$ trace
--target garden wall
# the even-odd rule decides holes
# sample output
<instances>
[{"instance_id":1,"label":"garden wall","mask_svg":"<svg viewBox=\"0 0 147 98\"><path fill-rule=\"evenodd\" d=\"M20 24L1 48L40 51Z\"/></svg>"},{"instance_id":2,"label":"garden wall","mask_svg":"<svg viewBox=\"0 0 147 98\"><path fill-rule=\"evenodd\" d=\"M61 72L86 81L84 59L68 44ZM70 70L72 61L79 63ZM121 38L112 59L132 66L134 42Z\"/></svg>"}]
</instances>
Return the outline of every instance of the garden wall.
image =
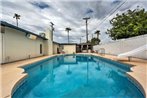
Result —
<instances>
[{"instance_id":1,"label":"garden wall","mask_svg":"<svg viewBox=\"0 0 147 98\"><path fill-rule=\"evenodd\" d=\"M98 51L101 49L99 48L103 48L105 49L105 53L107 54L116 55L123 53L128 52L132 50L140 47L147 44L147 34L139 36L126 39L123 39L108 43L104 44L96 45L93 47L93 49ZM146 51L141 52L133 56L134 57L140 58L147 59L147 48Z\"/></svg>"}]
</instances>

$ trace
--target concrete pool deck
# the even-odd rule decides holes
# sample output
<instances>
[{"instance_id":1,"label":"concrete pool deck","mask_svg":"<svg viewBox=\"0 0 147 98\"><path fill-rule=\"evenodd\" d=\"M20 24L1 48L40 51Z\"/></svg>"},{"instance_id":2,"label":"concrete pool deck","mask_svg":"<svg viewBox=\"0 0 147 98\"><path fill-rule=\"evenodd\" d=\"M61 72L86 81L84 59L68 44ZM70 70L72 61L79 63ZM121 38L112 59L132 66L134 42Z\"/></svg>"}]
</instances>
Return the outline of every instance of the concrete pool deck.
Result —
<instances>
[{"instance_id":1,"label":"concrete pool deck","mask_svg":"<svg viewBox=\"0 0 147 98\"><path fill-rule=\"evenodd\" d=\"M23 73L25 71L21 68L19 67L26 65L42 60L53 56L42 56L44 57L40 57L24 60L15 62L1 65L1 87L0 98L11 98L11 96L12 90L16 83L20 82L18 81L20 80L24 77L28 75Z\"/></svg>"},{"instance_id":2,"label":"concrete pool deck","mask_svg":"<svg viewBox=\"0 0 147 98\"><path fill-rule=\"evenodd\" d=\"M0 98L11 98L11 94L12 90L16 83L20 82L20 80L26 76L28 75L23 73L25 71L21 68L19 68L19 67L33 63L50 57L55 56L56 55L51 55L53 56L46 56L40 57L24 60L11 63L1 65L0 71L1 73L0 77L1 81L0 79L1 85L0 84L1 88L0 86L1 89L0 94ZM146 83L147 81L147 60L138 59L134 58L130 61L126 60L128 59L126 58L122 59L119 59L120 62L121 60L121 62L133 65L135 65L131 68L132 72L128 72L129 75L134 79L138 81L141 85L145 92L146 95L147 93L147 87ZM113 60L117 61L118 60L116 56L108 55L103 55L103 56L98 54L92 53L83 53L85 54L89 54L97 56L99 56Z\"/></svg>"}]
</instances>

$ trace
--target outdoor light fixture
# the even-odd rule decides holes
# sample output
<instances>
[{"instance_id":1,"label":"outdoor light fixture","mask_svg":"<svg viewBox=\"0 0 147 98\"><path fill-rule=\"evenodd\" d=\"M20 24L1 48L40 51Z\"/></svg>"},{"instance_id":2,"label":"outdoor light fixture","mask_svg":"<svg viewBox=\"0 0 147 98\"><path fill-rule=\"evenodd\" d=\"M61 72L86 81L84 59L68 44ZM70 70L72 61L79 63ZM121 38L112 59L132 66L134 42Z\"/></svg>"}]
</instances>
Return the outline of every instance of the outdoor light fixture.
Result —
<instances>
[{"instance_id":1,"label":"outdoor light fixture","mask_svg":"<svg viewBox=\"0 0 147 98\"><path fill-rule=\"evenodd\" d=\"M27 34L26 37L30 39L34 40L38 39L36 38L38 37L32 34Z\"/></svg>"}]
</instances>

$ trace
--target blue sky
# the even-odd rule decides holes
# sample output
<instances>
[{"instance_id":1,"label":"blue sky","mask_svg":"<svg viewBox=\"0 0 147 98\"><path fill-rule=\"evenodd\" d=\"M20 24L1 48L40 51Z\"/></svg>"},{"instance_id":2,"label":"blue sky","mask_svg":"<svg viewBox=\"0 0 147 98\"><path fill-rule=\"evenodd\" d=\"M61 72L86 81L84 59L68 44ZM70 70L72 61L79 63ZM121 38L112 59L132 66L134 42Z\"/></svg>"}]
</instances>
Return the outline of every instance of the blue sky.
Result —
<instances>
[{"instance_id":1,"label":"blue sky","mask_svg":"<svg viewBox=\"0 0 147 98\"><path fill-rule=\"evenodd\" d=\"M140 8L145 8L147 11L147 1L145 0L127 0L126 3L113 14L109 17L111 10L114 9L124 2L126 0L2 0L1 3L1 7L0 5L1 12L0 16L2 17L1 20L3 20L7 22L16 25L15 20L13 17L14 13L17 13L21 15L19 22L19 27L23 28L38 34L43 32L50 28L50 22L52 22L56 25L54 25L55 29L54 36L54 40L58 42L67 42L67 33L65 30L66 27L71 27L72 31L70 33L70 42L79 42L80 37L83 37L82 38L83 43L86 39L85 34L85 21L82 20L83 17L91 17L91 18L88 23L89 33L89 39L91 38L92 32L93 34L96 30L100 30L101 32L100 38L102 43L108 42L112 39L106 34L105 33L111 26L109 22L116 14L117 13L121 14L129 9L134 9L138 6L140 6ZM100 23L104 20L106 20L102 23ZM104 18L107 17L106 19Z\"/></svg>"}]
</instances>

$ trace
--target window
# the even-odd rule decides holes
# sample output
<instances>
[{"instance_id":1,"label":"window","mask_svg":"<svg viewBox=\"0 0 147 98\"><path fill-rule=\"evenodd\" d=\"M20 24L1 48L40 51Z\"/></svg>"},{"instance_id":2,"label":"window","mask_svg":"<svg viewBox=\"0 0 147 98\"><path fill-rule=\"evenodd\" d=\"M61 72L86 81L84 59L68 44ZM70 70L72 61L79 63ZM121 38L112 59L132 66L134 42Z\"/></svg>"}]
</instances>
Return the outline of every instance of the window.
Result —
<instances>
[{"instance_id":1,"label":"window","mask_svg":"<svg viewBox=\"0 0 147 98\"><path fill-rule=\"evenodd\" d=\"M42 54L42 44L40 44L40 54Z\"/></svg>"}]
</instances>

